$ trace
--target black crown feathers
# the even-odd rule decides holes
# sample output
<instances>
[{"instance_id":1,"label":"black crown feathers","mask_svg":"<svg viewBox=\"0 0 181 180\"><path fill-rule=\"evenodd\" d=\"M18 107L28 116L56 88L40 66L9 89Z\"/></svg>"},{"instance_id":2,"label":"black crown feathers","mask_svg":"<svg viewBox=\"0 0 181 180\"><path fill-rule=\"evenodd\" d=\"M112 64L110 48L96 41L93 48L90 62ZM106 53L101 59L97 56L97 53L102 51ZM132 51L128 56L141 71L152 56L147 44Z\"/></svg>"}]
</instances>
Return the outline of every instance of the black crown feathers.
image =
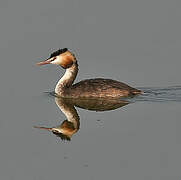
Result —
<instances>
[{"instance_id":1,"label":"black crown feathers","mask_svg":"<svg viewBox=\"0 0 181 180\"><path fill-rule=\"evenodd\" d=\"M67 51L69 50L66 48L62 48L64 49L60 49L54 52L50 55L50 58L54 57L66 52Z\"/></svg>"}]
</instances>

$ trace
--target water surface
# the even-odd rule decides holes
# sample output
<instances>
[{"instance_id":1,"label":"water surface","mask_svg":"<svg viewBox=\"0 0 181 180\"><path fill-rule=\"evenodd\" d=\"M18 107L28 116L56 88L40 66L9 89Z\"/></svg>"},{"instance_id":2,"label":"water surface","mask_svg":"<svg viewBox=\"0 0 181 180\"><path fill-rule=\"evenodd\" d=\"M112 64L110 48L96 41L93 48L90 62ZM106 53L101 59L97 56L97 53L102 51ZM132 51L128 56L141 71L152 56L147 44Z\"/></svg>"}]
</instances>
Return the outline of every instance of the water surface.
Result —
<instances>
[{"instance_id":1,"label":"water surface","mask_svg":"<svg viewBox=\"0 0 181 180\"><path fill-rule=\"evenodd\" d=\"M99 111L87 110L77 107L75 107L80 118L80 129L72 136L71 141L62 141L60 137L55 136L49 132L32 128L36 126L55 127L61 124L66 118L55 102L55 97L42 93L38 95L20 96L21 95L13 96L11 94L1 95L1 100L4 102L2 107L1 120L0 132L1 146L1 162L5 162L1 166L1 176L10 179L46 179L62 178L68 180L72 178L77 179L119 179L116 177L124 177L124 179L155 179L154 177L170 176L176 179L175 175L180 173L181 130L180 111L181 103L180 98L181 90L180 86L163 88L141 88L145 93L137 97L124 99L130 102L121 107L117 106L111 110L107 111Z\"/></svg>"}]
</instances>

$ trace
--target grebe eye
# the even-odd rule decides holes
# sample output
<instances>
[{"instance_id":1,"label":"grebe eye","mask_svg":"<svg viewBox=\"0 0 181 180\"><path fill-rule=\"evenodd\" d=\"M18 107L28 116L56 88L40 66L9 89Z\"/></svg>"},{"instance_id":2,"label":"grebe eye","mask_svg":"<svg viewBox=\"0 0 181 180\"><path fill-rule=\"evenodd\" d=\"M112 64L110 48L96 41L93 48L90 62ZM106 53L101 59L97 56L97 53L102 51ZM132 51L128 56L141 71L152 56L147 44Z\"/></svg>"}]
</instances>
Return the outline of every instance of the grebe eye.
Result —
<instances>
[{"instance_id":1,"label":"grebe eye","mask_svg":"<svg viewBox=\"0 0 181 180\"><path fill-rule=\"evenodd\" d=\"M50 59L52 61L53 61L58 57L52 57L54 58Z\"/></svg>"},{"instance_id":2,"label":"grebe eye","mask_svg":"<svg viewBox=\"0 0 181 180\"><path fill-rule=\"evenodd\" d=\"M55 130L51 131L54 133L61 133L59 131Z\"/></svg>"}]
</instances>

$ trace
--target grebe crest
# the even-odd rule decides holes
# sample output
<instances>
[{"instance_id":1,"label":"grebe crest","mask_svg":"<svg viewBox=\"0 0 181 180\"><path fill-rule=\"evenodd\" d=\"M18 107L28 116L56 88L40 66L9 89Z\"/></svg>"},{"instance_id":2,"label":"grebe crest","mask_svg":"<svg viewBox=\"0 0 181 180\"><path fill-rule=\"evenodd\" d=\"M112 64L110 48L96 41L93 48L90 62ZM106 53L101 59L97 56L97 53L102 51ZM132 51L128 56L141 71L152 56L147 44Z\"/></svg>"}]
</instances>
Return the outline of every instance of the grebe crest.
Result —
<instances>
[{"instance_id":1,"label":"grebe crest","mask_svg":"<svg viewBox=\"0 0 181 180\"><path fill-rule=\"evenodd\" d=\"M62 48L64 49L60 49L52 53L49 58L55 57L61 54L66 52L67 51L69 50L66 48Z\"/></svg>"}]
</instances>

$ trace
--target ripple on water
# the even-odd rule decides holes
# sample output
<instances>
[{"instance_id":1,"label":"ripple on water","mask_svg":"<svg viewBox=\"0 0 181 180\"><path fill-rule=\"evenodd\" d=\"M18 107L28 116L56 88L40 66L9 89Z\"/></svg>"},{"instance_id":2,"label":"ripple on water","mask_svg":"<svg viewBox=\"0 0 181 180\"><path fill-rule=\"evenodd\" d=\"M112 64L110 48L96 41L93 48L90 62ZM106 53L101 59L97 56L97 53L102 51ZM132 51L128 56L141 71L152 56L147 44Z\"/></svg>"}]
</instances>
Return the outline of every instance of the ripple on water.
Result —
<instances>
[{"instance_id":1,"label":"ripple on water","mask_svg":"<svg viewBox=\"0 0 181 180\"><path fill-rule=\"evenodd\" d=\"M181 102L181 86L172 86L168 87L158 87L138 88L144 92L143 94L135 97L136 98L131 99L132 102L141 101L159 102L166 102L170 101L177 102Z\"/></svg>"}]
</instances>

